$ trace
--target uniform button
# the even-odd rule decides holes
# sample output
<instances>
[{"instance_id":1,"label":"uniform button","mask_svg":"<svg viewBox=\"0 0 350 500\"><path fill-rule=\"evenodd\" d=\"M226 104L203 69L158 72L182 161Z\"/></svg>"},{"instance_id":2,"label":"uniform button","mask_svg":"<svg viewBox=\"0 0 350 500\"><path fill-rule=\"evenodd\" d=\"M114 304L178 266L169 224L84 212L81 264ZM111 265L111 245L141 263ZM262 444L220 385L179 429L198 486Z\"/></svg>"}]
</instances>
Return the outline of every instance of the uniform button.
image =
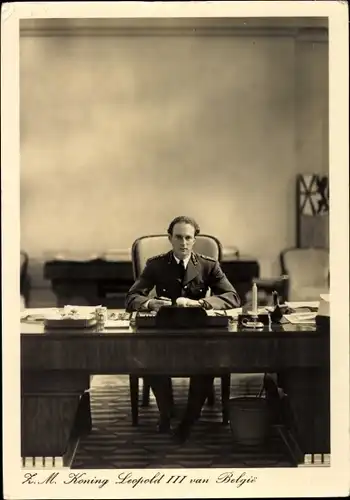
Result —
<instances>
[{"instance_id":1,"label":"uniform button","mask_svg":"<svg viewBox=\"0 0 350 500\"><path fill-rule=\"evenodd\" d=\"M184 289L187 289L187 286L184 286Z\"/></svg>"}]
</instances>

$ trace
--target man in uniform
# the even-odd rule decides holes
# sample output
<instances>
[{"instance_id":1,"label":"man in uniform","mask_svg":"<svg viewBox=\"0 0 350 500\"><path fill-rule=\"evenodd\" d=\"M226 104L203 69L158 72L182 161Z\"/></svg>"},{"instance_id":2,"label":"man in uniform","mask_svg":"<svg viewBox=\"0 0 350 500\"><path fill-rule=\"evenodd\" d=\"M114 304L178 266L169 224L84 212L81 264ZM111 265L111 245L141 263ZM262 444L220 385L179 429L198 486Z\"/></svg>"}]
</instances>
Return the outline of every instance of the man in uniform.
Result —
<instances>
[{"instance_id":1,"label":"man in uniform","mask_svg":"<svg viewBox=\"0 0 350 500\"><path fill-rule=\"evenodd\" d=\"M159 255L149 259L142 274L129 291L126 298L126 311L158 311L162 306L176 303L183 307L196 307L201 306L206 309L228 309L239 307L240 303L239 296L223 272L218 262L214 259L194 252L193 247L200 229L196 221L186 216L179 216L170 223L168 230L168 237L173 249L167 253ZM186 439L194 422L199 418L202 407L213 383L214 376L208 375L197 375L191 377L187 406L184 416L174 434L175 439L181 442ZM158 428L160 432L170 432L171 402L170 377L162 375L153 375L148 378L152 389L155 395L160 414ZM155 286L157 297L149 298L149 293ZM211 296L205 297L209 287L211 291Z\"/></svg>"}]
</instances>

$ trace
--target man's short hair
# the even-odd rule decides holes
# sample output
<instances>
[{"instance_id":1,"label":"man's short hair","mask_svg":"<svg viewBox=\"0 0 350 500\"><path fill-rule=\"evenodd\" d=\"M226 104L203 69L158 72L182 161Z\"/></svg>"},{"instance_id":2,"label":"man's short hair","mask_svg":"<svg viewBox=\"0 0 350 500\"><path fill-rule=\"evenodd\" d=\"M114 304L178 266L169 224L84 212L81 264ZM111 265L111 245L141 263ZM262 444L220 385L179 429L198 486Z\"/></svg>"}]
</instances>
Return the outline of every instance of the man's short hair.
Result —
<instances>
[{"instance_id":1,"label":"man's short hair","mask_svg":"<svg viewBox=\"0 0 350 500\"><path fill-rule=\"evenodd\" d=\"M195 231L195 236L197 236L200 232L200 228L198 224L192 217L186 216L179 216L172 220L168 228L168 234L171 235L173 234L173 230L174 226L178 223L184 223L189 224L193 226Z\"/></svg>"}]
</instances>

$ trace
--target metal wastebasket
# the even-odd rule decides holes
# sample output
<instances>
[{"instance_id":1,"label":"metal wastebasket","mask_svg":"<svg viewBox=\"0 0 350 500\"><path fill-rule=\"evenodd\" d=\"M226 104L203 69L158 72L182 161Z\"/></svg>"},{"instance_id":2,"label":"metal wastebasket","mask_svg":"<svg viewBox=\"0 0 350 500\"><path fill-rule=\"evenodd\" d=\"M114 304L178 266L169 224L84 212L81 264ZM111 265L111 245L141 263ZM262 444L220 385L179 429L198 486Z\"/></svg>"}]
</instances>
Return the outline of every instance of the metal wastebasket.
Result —
<instances>
[{"instance_id":1,"label":"metal wastebasket","mask_svg":"<svg viewBox=\"0 0 350 500\"><path fill-rule=\"evenodd\" d=\"M234 442L240 445L247 446L256 446L264 443L268 435L270 422L269 413L269 409L267 401L264 397L248 396L243 397L237 397L229 399L229 417L230 427Z\"/></svg>"}]
</instances>

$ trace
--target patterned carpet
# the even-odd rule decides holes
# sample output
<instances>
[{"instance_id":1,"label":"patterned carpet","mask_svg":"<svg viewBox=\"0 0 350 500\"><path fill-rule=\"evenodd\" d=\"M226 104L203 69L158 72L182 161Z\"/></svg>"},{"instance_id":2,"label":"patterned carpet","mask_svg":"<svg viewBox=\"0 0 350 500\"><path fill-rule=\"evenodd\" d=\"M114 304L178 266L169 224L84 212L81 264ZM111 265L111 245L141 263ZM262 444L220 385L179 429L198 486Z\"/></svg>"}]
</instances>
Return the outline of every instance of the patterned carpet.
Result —
<instances>
[{"instance_id":1,"label":"patterned carpet","mask_svg":"<svg viewBox=\"0 0 350 500\"><path fill-rule=\"evenodd\" d=\"M156 433L158 412L154 397L151 393L150 407L139 409L139 425L132 428L129 386L128 376L95 376L92 382L91 397L93 428L91 433L80 442L72 465L73 469L114 468L182 468L233 467L290 467L291 465L281 441L277 438L271 438L268 448L251 450L239 449L233 445L229 426L224 426L221 421L219 378L216 381L216 403L214 407L204 407L201 418L196 424L188 441L182 445L173 444L170 436ZM174 392L177 414L181 416L187 399L188 379L174 379ZM261 378L255 376L242 383L232 383L231 395L241 395L244 387L245 392L259 393ZM178 421L175 417L174 424Z\"/></svg>"}]
</instances>

